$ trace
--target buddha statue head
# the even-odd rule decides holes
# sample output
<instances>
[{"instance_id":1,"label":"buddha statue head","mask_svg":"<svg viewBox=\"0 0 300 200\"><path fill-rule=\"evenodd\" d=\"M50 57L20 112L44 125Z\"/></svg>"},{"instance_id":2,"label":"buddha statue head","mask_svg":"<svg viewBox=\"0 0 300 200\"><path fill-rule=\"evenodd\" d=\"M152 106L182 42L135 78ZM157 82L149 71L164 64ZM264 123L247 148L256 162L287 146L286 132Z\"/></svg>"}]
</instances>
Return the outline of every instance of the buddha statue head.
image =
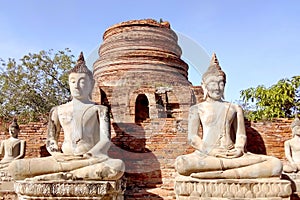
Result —
<instances>
[{"instance_id":1,"label":"buddha statue head","mask_svg":"<svg viewBox=\"0 0 300 200\"><path fill-rule=\"evenodd\" d=\"M69 71L69 82L70 90L72 97L80 100L87 99L91 97L92 90L95 82L93 78L93 74L88 68L85 63L84 57L82 51L81 53L74 68Z\"/></svg>"},{"instance_id":2,"label":"buddha statue head","mask_svg":"<svg viewBox=\"0 0 300 200\"><path fill-rule=\"evenodd\" d=\"M300 135L300 119L299 119L297 114L296 113L295 118L291 124L292 134L294 137L297 133L297 135Z\"/></svg>"},{"instance_id":3,"label":"buddha statue head","mask_svg":"<svg viewBox=\"0 0 300 200\"><path fill-rule=\"evenodd\" d=\"M17 138L20 131L19 124L18 126L17 119L14 119L12 123L10 124L9 129L9 133L11 137L16 138Z\"/></svg>"},{"instance_id":4,"label":"buddha statue head","mask_svg":"<svg viewBox=\"0 0 300 200\"><path fill-rule=\"evenodd\" d=\"M204 93L204 99L208 98L206 97L208 96L213 99L216 100L224 99L224 89L226 81L226 75L224 71L222 71L215 53L213 53L210 63L210 65L206 72L203 74L202 79L202 85Z\"/></svg>"}]
</instances>

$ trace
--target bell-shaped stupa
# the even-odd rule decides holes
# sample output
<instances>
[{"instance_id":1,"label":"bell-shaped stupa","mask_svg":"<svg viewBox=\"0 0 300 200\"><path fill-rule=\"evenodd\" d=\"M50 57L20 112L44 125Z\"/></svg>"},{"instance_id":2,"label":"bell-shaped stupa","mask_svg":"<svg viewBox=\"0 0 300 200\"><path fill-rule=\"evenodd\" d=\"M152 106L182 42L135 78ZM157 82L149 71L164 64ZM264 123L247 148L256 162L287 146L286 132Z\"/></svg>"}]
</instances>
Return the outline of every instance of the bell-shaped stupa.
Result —
<instances>
[{"instance_id":1,"label":"bell-shaped stupa","mask_svg":"<svg viewBox=\"0 0 300 200\"><path fill-rule=\"evenodd\" d=\"M188 109L192 102L192 96L191 84L188 80L188 65L180 58L182 53L181 49L178 44L178 38L176 34L170 27L168 22L160 22L150 19L144 20L135 20L119 23L107 29L103 36L103 42L99 50L99 57L94 64L94 77L97 84L96 92L94 94L94 101L107 105L111 108L114 119L118 122L135 122L142 121L148 118L170 118L175 117L184 118L183 111Z\"/></svg>"}]
</instances>

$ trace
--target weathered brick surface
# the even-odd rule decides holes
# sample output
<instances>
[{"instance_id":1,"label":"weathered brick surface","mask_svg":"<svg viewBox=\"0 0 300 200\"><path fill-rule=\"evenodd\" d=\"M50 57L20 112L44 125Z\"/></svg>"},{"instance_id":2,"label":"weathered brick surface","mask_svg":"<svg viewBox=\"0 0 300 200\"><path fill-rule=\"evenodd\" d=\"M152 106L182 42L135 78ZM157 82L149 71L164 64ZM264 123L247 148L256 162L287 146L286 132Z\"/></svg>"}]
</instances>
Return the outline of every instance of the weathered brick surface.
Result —
<instances>
[{"instance_id":1,"label":"weathered brick surface","mask_svg":"<svg viewBox=\"0 0 300 200\"><path fill-rule=\"evenodd\" d=\"M292 137L290 125L293 120L283 119L279 119L271 121L253 123L255 122L246 122L246 127L248 140L247 149L254 153L260 153L269 155L277 157L283 160L285 159L284 152L284 142Z\"/></svg>"},{"instance_id":2,"label":"weathered brick surface","mask_svg":"<svg viewBox=\"0 0 300 200\"><path fill-rule=\"evenodd\" d=\"M170 28L169 23L159 23L153 20L134 20L128 22L124 22L111 27L105 32L103 37L104 41L99 50L99 58L94 64L94 74L96 82L92 97L95 102L108 106L111 114L112 145L109 151L109 156L122 159L126 166L127 188L124 199L176 199L173 191L175 174L174 163L177 156L195 151L187 143L187 125L188 113L190 106L203 101L203 89L199 86L192 86L187 77L188 65L180 59L181 50L177 43L177 36ZM246 122L248 141L247 148L250 152L271 155L284 160L283 142L291 137L290 125L291 121L282 119L269 122ZM46 123L31 123L27 125L21 125L21 132L18 138L26 140L27 144L25 157L39 157L47 155L44 144L46 139ZM8 138L8 134L1 132L0 139ZM59 138L61 143L63 135Z\"/></svg>"},{"instance_id":3,"label":"weathered brick surface","mask_svg":"<svg viewBox=\"0 0 300 200\"><path fill-rule=\"evenodd\" d=\"M167 23L159 23L153 20L133 20L115 25L107 29L103 37L103 42L99 50L99 58L94 64L94 75L97 85L93 94L93 100L109 107L113 121L112 128L112 140L114 144L109 152L111 157L123 159L126 165L127 188L126 199L137 199L142 198L161 199L160 195L149 192L149 188L157 188L172 191L173 187L173 177L175 172L174 161L178 155L189 152L186 137L188 110L196 101L193 87L187 79L187 64L180 57L182 52L177 43L177 36ZM139 101L142 97L145 101Z\"/></svg>"},{"instance_id":4,"label":"weathered brick surface","mask_svg":"<svg viewBox=\"0 0 300 200\"><path fill-rule=\"evenodd\" d=\"M187 127L188 111L190 106L203 101L203 89L199 86L192 86L187 79L187 64L180 59L181 50L177 43L177 36L168 24L162 24L152 20L134 20L114 25L106 30L103 37L103 42L99 50L99 58L94 64L94 75L97 84L93 93L93 100L110 108L112 119L112 140L114 144L109 152L111 157L123 159L126 165L127 186L126 199L161 199L174 198L173 191L175 172L174 165L175 157L194 151L187 143ZM258 123L247 123L248 137L255 142L248 142L248 149L255 153L265 153L283 158L283 142L286 137L273 133L273 129L277 130L276 126L286 126L289 122L284 121L274 126L269 125L269 132ZM145 101L139 102L141 94ZM143 111L141 104L146 104Z\"/></svg>"},{"instance_id":5,"label":"weathered brick surface","mask_svg":"<svg viewBox=\"0 0 300 200\"><path fill-rule=\"evenodd\" d=\"M133 20L115 25L107 29L103 37L103 42L99 50L99 58L94 64L94 76L97 84L93 93L93 100L102 104L107 105L111 108L111 113L115 122L126 123L134 123L136 118L136 100L140 95L144 95L148 101L149 118L157 118L170 117L183 119L185 112L195 101L191 83L187 80L188 66L180 57L182 52L177 42L178 38L174 31L170 27L168 23L159 23L154 20ZM141 109L138 114L141 115Z\"/></svg>"},{"instance_id":6,"label":"weathered brick surface","mask_svg":"<svg viewBox=\"0 0 300 200\"><path fill-rule=\"evenodd\" d=\"M127 168L126 172L127 180L127 184L126 199L144 199L148 196L151 199L170 199L174 198L173 190L175 173L174 162L176 157L183 154L191 153L193 150L187 143L187 133L182 131L178 126L178 121L174 118L161 118L157 119L147 120L139 125L132 123L116 123L112 121L112 140L113 144L109 152L110 157L121 158L125 163ZM257 153L264 153L268 155L276 156L282 160L285 160L283 144L286 140L291 138L291 134L290 125L292 120L281 119L270 122L246 122L246 126L248 141L247 149L252 152ZM20 125L21 131L19 138L26 140L26 157L39 157L43 156L41 149L44 146L46 137L46 123L32 123L25 125ZM8 138L8 133L0 132L0 139ZM181 124L187 123L187 121L182 119Z\"/></svg>"}]
</instances>

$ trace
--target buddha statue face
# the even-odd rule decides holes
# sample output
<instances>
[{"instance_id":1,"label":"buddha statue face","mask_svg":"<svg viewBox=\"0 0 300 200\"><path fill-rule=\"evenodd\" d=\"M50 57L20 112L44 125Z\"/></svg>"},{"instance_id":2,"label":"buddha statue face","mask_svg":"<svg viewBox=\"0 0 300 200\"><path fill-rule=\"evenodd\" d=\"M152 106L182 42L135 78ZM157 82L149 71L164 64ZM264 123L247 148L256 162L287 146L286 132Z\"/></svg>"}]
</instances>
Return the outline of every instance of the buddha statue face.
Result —
<instances>
[{"instance_id":1,"label":"buddha statue face","mask_svg":"<svg viewBox=\"0 0 300 200\"><path fill-rule=\"evenodd\" d=\"M224 81L224 77L222 76L218 76L212 75L208 77L207 77L205 81L203 83L205 84L203 84L205 88L203 89L206 91L206 95L212 99L215 100L220 100L223 98L224 94L224 88L225 84Z\"/></svg>"},{"instance_id":2,"label":"buddha statue face","mask_svg":"<svg viewBox=\"0 0 300 200\"><path fill-rule=\"evenodd\" d=\"M86 73L70 73L69 78L69 82L70 90L72 97L77 99L79 100L83 100L88 99L90 94L92 90L92 82L90 79L89 75Z\"/></svg>"},{"instance_id":3,"label":"buddha statue face","mask_svg":"<svg viewBox=\"0 0 300 200\"><path fill-rule=\"evenodd\" d=\"M292 133L293 136L298 135L296 136L300 136L300 120L296 114L296 116L294 120L291 125Z\"/></svg>"},{"instance_id":4,"label":"buddha statue face","mask_svg":"<svg viewBox=\"0 0 300 200\"><path fill-rule=\"evenodd\" d=\"M300 136L300 126L296 126L292 128L292 132L294 136L295 135Z\"/></svg>"},{"instance_id":5,"label":"buddha statue face","mask_svg":"<svg viewBox=\"0 0 300 200\"><path fill-rule=\"evenodd\" d=\"M14 138L17 138L18 136L19 130L20 129L14 126L10 126L9 129L9 135Z\"/></svg>"},{"instance_id":6,"label":"buddha statue face","mask_svg":"<svg viewBox=\"0 0 300 200\"><path fill-rule=\"evenodd\" d=\"M203 74L202 79L202 83L204 94L204 98L205 100L208 96L209 97L214 100L219 100L224 99L224 89L226 81L226 74L222 71L215 53L214 53L210 62L210 65L206 72Z\"/></svg>"}]
</instances>

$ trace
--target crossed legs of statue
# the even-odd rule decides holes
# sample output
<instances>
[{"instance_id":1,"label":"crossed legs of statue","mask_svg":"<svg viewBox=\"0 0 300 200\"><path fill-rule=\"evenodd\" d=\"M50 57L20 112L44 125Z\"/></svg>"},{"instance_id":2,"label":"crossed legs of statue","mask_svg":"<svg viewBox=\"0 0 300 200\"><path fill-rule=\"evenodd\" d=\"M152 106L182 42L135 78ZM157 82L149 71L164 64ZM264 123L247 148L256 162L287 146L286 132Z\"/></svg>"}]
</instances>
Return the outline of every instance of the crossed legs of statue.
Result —
<instances>
[{"instance_id":1,"label":"crossed legs of statue","mask_svg":"<svg viewBox=\"0 0 300 200\"><path fill-rule=\"evenodd\" d=\"M49 180L70 179L79 180L83 179L88 180L115 180L120 178L123 174L124 168L125 170L124 164L121 160L108 158L102 159L98 158L82 159L67 161L58 162L57 160L52 157L46 157L48 158L28 159L18 160L13 162L9 167L11 172L17 180L22 178L31 177L27 179L34 180Z\"/></svg>"},{"instance_id":2,"label":"crossed legs of statue","mask_svg":"<svg viewBox=\"0 0 300 200\"><path fill-rule=\"evenodd\" d=\"M92 166L88 166L74 170L70 171L71 174L73 174L73 179L82 179L89 180L87 179L107 180L115 180L121 178L125 169L124 163L121 160L117 159L113 159L109 158L109 159L101 163L98 163Z\"/></svg>"},{"instance_id":3,"label":"crossed legs of statue","mask_svg":"<svg viewBox=\"0 0 300 200\"><path fill-rule=\"evenodd\" d=\"M3 170L7 170L7 166L8 167L10 163L6 163L4 164L0 164L0 169Z\"/></svg>"},{"instance_id":4,"label":"crossed legs of statue","mask_svg":"<svg viewBox=\"0 0 300 200\"><path fill-rule=\"evenodd\" d=\"M209 179L212 178L225 178L229 179L244 178L261 178L266 177L279 176L282 169L282 165L279 159L272 157L267 156L248 153L238 158L232 158L230 159L213 157L213 156L204 155L196 151L190 154L181 156L176 159L176 169L180 175L191 176L197 178Z\"/></svg>"},{"instance_id":5,"label":"crossed legs of statue","mask_svg":"<svg viewBox=\"0 0 300 200\"><path fill-rule=\"evenodd\" d=\"M293 165L289 163L287 165L286 163L283 167L283 171L289 173L295 173L299 171L300 169L300 164L295 164Z\"/></svg>"}]
</instances>

